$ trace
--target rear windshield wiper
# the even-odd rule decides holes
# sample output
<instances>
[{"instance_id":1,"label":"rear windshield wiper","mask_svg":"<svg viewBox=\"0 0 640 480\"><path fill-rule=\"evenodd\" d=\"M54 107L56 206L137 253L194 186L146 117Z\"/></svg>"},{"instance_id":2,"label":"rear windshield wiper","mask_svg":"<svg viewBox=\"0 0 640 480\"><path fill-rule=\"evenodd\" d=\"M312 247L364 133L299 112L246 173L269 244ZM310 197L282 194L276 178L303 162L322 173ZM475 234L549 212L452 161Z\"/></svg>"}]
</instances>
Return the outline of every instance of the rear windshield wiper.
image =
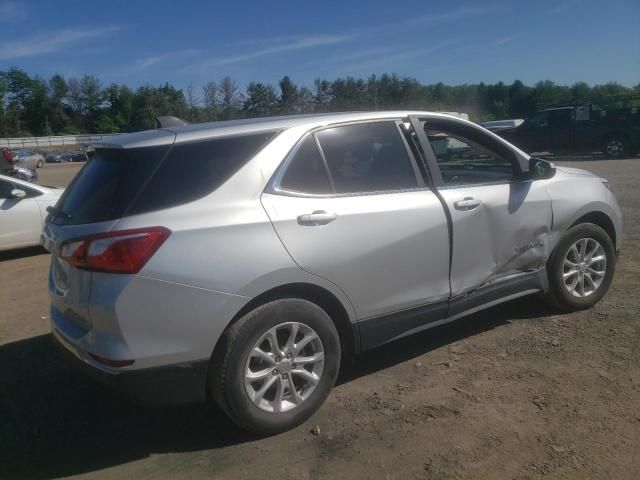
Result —
<instances>
[{"instance_id":1,"label":"rear windshield wiper","mask_svg":"<svg viewBox=\"0 0 640 480\"><path fill-rule=\"evenodd\" d=\"M71 219L71 215L63 211L59 208L54 206L48 206L46 209L47 212L51 214L55 217L60 217L68 219L68 220Z\"/></svg>"}]
</instances>

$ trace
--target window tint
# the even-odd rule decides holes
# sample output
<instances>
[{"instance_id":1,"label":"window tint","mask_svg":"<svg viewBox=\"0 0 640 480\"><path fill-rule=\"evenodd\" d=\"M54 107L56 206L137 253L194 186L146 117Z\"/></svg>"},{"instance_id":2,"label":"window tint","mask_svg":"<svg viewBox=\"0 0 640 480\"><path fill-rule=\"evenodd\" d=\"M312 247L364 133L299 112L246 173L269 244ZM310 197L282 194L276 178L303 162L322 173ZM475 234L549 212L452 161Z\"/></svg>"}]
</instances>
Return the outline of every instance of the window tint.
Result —
<instances>
[{"instance_id":1,"label":"window tint","mask_svg":"<svg viewBox=\"0 0 640 480\"><path fill-rule=\"evenodd\" d=\"M0 198L6 199L11 198L11 191L14 189L13 184L3 180L0 180Z\"/></svg>"},{"instance_id":2,"label":"window tint","mask_svg":"<svg viewBox=\"0 0 640 480\"><path fill-rule=\"evenodd\" d=\"M395 123L391 122L370 123L337 127L320 131L317 135L328 165L337 193L349 193L404 189L417 187L417 179Z\"/></svg>"},{"instance_id":3,"label":"window tint","mask_svg":"<svg viewBox=\"0 0 640 480\"><path fill-rule=\"evenodd\" d=\"M512 163L482 145L456 133L433 129L426 129L427 135L441 171L445 184L468 184L485 183L509 180L514 176L514 172Z\"/></svg>"},{"instance_id":4,"label":"window tint","mask_svg":"<svg viewBox=\"0 0 640 480\"><path fill-rule=\"evenodd\" d=\"M142 193L127 213L136 214L166 208L194 201L212 192L225 182L274 136L274 131L257 134L231 137L221 139L175 145L170 151L160 168L152 177Z\"/></svg>"},{"instance_id":5,"label":"window tint","mask_svg":"<svg viewBox=\"0 0 640 480\"><path fill-rule=\"evenodd\" d=\"M570 126L571 118L571 109L562 109L560 110L555 110L550 112L549 121L549 125L553 128L565 128Z\"/></svg>"},{"instance_id":6,"label":"window tint","mask_svg":"<svg viewBox=\"0 0 640 480\"><path fill-rule=\"evenodd\" d=\"M288 165L280 183L282 189L299 192L313 194L322 194L333 193L324 163L318 149L313 136L309 135L302 142Z\"/></svg>"},{"instance_id":7,"label":"window tint","mask_svg":"<svg viewBox=\"0 0 640 480\"><path fill-rule=\"evenodd\" d=\"M192 201L213 191L221 185L273 136L274 132L169 146L126 149L97 149L89 161L79 173L60 199L57 207L72 217L67 221L59 217L55 221L76 224L92 223L115 219L126 215L146 212L174 206Z\"/></svg>"},{"instance_id":8,"label":"window tint","mask_svg":"<svg viewBox=\"0 0 640 480\"><path fill-rule=\"evenodd\" d=\"M537 128L547 128L549 121L549 112L541 112L529 118L527 122L530 126Z\"/></svg>"},{"instance_id":9,"label":"window tint","mask_svg":"<svg viewBox=\"0 0 640 480\"><path fill-rule=\"evenodd\" d=\"M84 166L63 194L57 205L60 209L72 217L68 220L64 220L59 217L55 221L74 224L93 223L117 218L122 216L126 209L162 159L169 147L152 147L154 148L120 149L97 149L93 159Z\"/></svg>"}]
</instances>

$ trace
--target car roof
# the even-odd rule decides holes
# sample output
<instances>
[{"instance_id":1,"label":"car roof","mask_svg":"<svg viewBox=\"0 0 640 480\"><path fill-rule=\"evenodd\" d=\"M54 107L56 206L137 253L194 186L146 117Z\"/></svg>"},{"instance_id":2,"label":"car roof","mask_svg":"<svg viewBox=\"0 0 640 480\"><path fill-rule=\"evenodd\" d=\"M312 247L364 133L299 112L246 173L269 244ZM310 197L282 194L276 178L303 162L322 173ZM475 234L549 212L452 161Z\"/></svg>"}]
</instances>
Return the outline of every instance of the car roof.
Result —
<instances>
[{"instance_id":1,"label":"car roof","mask_svg":"<svg viewBox=\"0 0 640 480\"><path fill-rule=\"evenodd\" d=\"M541 110L539 111L542 112L554 111L563 110L571 110L575 107L567 106L569 107L561 107L549 108Z\"/></svg>"},{"instance_id":2,"label":"car roof","mask_svg":"<svg viewBox=\"0 0 640 480\"><path fill-rule=\"evenodd\" d=\"M161 145L201 140L219 137L255 133L263 131L284 130L295 127L305 127L310 130L318 127L341 123L389 118L400 118L412 115L419 115L440 116L448 118L456 118L461 121L465 121L453 116L436 112L414 111L379 111L371 112L322 113L318 114L292 115L233 120L195 124L190 124L185 126L165 128L112 136L91 144L97 148L131 148Z\"/></svg>"}]
</instances>

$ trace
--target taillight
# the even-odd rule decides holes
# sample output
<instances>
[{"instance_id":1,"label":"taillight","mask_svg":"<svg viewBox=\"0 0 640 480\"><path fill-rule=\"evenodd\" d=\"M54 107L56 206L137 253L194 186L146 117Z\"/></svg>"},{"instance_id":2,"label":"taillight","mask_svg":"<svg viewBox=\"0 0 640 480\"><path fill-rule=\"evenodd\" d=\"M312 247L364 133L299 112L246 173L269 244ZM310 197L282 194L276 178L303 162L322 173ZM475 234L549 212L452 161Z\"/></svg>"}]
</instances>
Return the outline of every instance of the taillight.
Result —
<instances>
[{"instance_id":1,"label":"taillight","mask_svg":"<svg viewBox=\"0 0 640 480\"><path fill-rule=\"evenodd\" d=\"M14 162L14 157L13 153L10 149L6 148L5 147L2 151L2 154L5 159L9 164L13 164Z\"/></svg>"},{"instance_id":2,"label":"taillight","mask_svg":"<svg viewBox=\"0 0 640 480\"><path fill-rule=\"evenodd\" d=\"M122 273L133 274L138 272L142 268L169 236L171 231L163 227L150 227L148 228L114 231L70 240L63 243L60 249L60 257L80 269L113 273Z\"/></svg>"}]
</instances>

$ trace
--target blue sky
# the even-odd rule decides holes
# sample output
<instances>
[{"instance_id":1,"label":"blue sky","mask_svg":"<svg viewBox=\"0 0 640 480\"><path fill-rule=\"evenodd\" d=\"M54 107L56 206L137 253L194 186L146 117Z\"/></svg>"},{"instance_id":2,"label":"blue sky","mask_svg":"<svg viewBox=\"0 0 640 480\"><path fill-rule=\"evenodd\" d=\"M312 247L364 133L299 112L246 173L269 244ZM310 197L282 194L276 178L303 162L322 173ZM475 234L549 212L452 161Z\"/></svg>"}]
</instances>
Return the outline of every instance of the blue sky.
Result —
<instances>
[{"instance_id":1,"label":"blue sky","mask_svg":"<svg viewBox=\"0 0 640 480\"><path fill-rule=\"evenodd\" d=\"M188 1L0 0L0 71L14 65L47 78L56 71L68 77L92 72L105 83L120 82L135 87L148 82L155 85L168 81L181 88L192 82L197 85L229 75L244 86L252 80L276 83L285 73L298 83L310 86L316 76L329 79L349 75L360 77L387 72L412 76L425 83L443 82L449 84L522 80L529 85L544 78L567 85L580 80L593 84L614 81L630 86L640 83L640 0L475 1L332 1Z\"/></svg>"}]
</instances>

